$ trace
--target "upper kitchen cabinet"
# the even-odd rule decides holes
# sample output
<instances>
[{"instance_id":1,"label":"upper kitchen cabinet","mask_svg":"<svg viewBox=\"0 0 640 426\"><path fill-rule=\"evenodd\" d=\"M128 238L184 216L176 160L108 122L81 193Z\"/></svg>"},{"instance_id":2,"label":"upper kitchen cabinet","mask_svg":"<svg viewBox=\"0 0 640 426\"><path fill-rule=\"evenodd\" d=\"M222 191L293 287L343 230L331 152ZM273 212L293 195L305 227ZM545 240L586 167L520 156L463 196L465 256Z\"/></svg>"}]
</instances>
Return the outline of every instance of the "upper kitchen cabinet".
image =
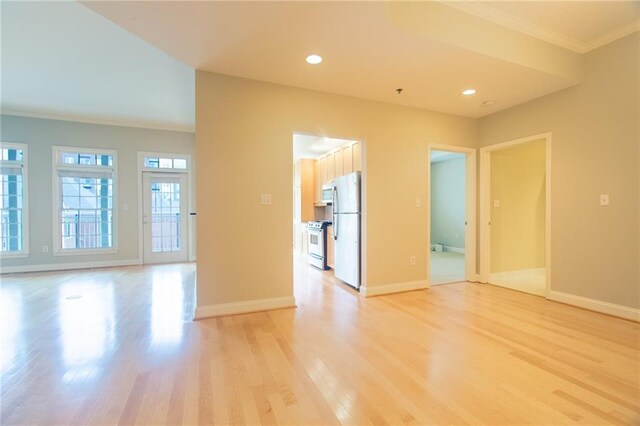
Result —
<instances>
[{"instance_id":1,"label":"upper kitchen cabinet","mask_svg":"<svg viewBox=\"0 0 640 426\"><path fill-rule=\"evenodd\" d=\"M325 156L325 168L326 166L325 182L329 182L333 180L335 176L335 157L334 152L331 152Z\"/></svg>"},{"instance_id":2,"label":"upper kitchen cabinet","mask_svg":"<svg viewBox=\"0 0 640 426\"><path fill-rule=\"evenodd\" d=\"M353 169L353 149L352 151L353 144L349 144L341 148L343 161L343 174L348 174L352 173Z\"/></svg>"},{"instance_id":3,"label":"upper kitchen cabinet","mask_svg":"<svg viewBox=\"0 0 640 426\"><path fill-rule=\"evenodd\" d=\"M322 203L322 186L325 181L325 162L324 157L322 157L315 161L314 162L315 191L315 203L320 204Z\"/></svg>"},{"instance_id":4,"label":"upper kitchen cabinet","mask_svg":"<svg viewBox=\"0 0 640 426\"><path fill-rule=\"evenodd\" d=\"M324 205L322 198L322 186L332 181L337 177L342 176L357 171L361 171L361 166L362 162L361 155L361 142L349 142L318 158L315 162L315 198L314 200L317 205Z\"/></svg>"},{"instance_id":5,"label":"upper kitchen cabinet","mask_svg":"<svg viewBox=\"0 0 640 426\"><path fill-rule=\"evenodd\" d=\"M352 145L352 156L353 168L352 172L360 171L362 170L361 163L361 142L357 142Z\"/></svg>"},{"instance_id":6,"label":"upper kitchen cabinet","mask_svg":"<svg viewBox=\"0 0 640 426\"><path fill-rule=\"evenodd\" d=\"M314 160L308 159L303 159L294 163L294 222L306 222L314 220L314 196L315 192L314 169Z\"/></svg>"},{"instance_id":7,"label":"upper kitchen cabinet","mask_svg":"<svg viewBox=\"0 0 640 426\"><path fill-rule=\"evenodd\" d=\"M344 173L344 169L343 150L339 149L335 151L334 156L334 177L342 176Z\"/></svg>"}]
</instances>

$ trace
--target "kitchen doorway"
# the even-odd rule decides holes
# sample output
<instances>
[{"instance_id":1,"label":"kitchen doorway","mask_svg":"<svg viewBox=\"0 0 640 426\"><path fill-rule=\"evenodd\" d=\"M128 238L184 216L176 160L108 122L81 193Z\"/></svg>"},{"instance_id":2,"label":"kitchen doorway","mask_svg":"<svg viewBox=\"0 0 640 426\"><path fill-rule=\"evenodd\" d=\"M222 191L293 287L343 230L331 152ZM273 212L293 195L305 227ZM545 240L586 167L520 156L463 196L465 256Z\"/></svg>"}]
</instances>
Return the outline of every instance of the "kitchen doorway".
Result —
<instances>
[{"instance_id":1,"label":"kitchen doorway","mask_svg":"<svg viewBox=\"0 0 640 426\"><path fill-rule=\"evenodd\" d=\"M474 149L445 145L429 145L428 172L429 179L428 190L429 219L427 240L429 244L427 270L429 286L465 281L472 281L476 279L475 196L476 187L475 180L475 168L476 158Z\"/></svg>"},{"instance_id":2,"label":"kitchen doorway","mask_svg":"<svg viewBox=\"0 0 640 426\"><path fill-rule=\"evenodd\" d=\"M328 285L333 291L335 286L355 295L364 281L363 273L364 219L361 208L365 205L364 190L367 181L363 173L363 143L355 140L312 135L295 132L293 136L293 241L294 285L297 299L325 291Z\"/></svg>"},{"instance_id":3,"label":"kitchen doorway","mask_svg":"<svg viewBox=\"0 0 640 426\"><path fill-rule=\"evenodd\" d=\"M550 134L544 134L491 146L481 149L482 173L482 248L481 281L484 282L541 296L548 296L550 271L549 236L550 198L549 194L550 180Z\"/></svg>"}]
</instances>

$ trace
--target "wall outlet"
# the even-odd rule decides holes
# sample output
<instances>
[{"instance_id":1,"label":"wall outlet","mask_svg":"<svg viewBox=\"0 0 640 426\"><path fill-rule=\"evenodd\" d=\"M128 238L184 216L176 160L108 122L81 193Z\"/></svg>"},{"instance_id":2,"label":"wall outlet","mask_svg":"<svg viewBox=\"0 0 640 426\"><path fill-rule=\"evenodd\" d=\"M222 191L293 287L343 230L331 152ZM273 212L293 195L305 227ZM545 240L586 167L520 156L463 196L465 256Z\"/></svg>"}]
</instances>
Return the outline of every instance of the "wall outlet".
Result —
<instances>
[{"instance_id":1,"label":"wall outlet","mask_svg":"<svg viewBox=\"0 0 640 426\"><path fill-rule=\"evenodd\" d=\"M609 195L607 194L601 194L600 197L600 205L603 206L608 206L609 204Z\"/></svg>"},{"instance_id":2,"label":"wall outlet","mask_svg":"<svg viewBox=\"0 0 640 426\"><path fill-rule=\"evenodd\" d=\"M410 264L411 266L415 266L416 264L416 258L415 256L411 256L410 259Z\"/></svg>"},{"instance_id":3,"label":"wall outlet","mask_svg":"<svg viewBox=\"0 0 640 426\"><path fill-rule=\"evenodd\" d=\"M272 194L261 194L261 205L271 205L272 203Z\"/></svg>"},{"instance_id":4,"label":"wall outlet","mask_svg":"<svg viewBox=\"0 0 640 426\"><path fill-rule=\"evenodd\" d=\"M48 245L43 245L42 247L42 251L43 253L47 253L49 250L49 249Z\"/></svg>"},{"instance_id":5,"label":"wall outlet","mask_svg":"<svg viewBox=\"0 0 640 426\"><path fill-rule=\"evenodd\" d=\"M499 208L500 206L500 200L494 200L493 203L493 207L495 208Z\"/></svg>"}]
</instances>

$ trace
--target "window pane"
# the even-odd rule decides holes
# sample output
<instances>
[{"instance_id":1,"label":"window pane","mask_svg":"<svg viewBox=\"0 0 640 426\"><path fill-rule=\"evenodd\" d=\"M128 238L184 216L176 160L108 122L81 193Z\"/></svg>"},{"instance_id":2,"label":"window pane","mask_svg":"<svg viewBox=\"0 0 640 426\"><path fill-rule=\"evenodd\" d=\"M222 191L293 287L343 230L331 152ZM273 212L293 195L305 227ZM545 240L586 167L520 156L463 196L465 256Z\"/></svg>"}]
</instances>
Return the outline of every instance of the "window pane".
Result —
<instances>
[{"instance_id":1,"label":"window pane","mask_svg":"<svg viewBox=\"0 0 640 426\"><path fill-rule=\"evenodd\" d=\"M148 157L146 158L145 159L145 164L144 162L145 167L150 168L158 168L159 166L159 159L157 158L152 158Z\"/></svg>"},{"instance_id":2,"label":"window pane","mask_svg":"<svg viewBox=\"0 0 640 426\"><path fill-rule=\"evenodd\" d=\"M173 162L174 168L179 169L185 169L187 168L186 159L174 159Z\"/></svg>"},{"instance_id":3,"label":"window pane","mask_svg":"<svg viewBox=\"0 0 640 426\"><path fill-rule=\"evenodd\" d=\"M159 164L160 168L173 168L173 160L169 158L160 158L159 160Z\"/></svg>"},{"instance_id":4,"label":"window pane","mask_svg":"<svg viewBox=\"0 0 640 426\"><path fill-rule=\"evenodd\" d=\"M0 246L0 251L5 252L17 252L23 250L23 187L22 182L23 176L19 175L10 175L4 174L0 176L0 238L2 242ZM5 155L10 161L22 156L22 150L10 149L2 149L3 160Z\"/></svg>"}]
</instances>

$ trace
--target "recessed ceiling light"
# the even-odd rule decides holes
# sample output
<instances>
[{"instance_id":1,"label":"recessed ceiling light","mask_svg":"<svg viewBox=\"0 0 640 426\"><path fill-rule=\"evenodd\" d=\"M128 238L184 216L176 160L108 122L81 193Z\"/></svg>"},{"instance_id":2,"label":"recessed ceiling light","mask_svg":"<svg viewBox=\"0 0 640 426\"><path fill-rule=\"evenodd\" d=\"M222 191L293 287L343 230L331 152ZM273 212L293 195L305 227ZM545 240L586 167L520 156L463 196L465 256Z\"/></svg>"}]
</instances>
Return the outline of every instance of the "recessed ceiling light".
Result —
<instances>
[{"instance_id":1,"label":"recessed ceiling light","mask_svg":"<svg viewBox=\"0 0 640 426\"><path fill-rule=\"evenodd\" d=\"M306 62L310 64L317 64L321 63L323 59L322 58L321 56L314 54L313 54L306 57Z\"/></svg>"},{"instance_id":2,"label":"recessed ceiling light","mask_svg":"<svg viewBox=\"0 0 640 426\"><path fill-rule=\"evenodd\" d=\"M466 89L461 93L466 96L474 95L476 92L476 90L471 88L467 89Z\"/></svg>"}]
</instances>

